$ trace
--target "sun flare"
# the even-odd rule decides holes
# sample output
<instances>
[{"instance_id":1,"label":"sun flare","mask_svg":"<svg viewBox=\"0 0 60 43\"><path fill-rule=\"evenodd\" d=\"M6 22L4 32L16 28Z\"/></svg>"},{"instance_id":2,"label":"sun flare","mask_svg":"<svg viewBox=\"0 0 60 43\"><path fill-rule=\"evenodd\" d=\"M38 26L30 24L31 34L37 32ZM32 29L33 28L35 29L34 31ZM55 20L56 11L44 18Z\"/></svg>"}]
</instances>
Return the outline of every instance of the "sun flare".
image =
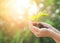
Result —
<instances>
[{"instance_id":1,"label":"sun flare","mask_svg":"<svg viewBox=\"0 0 60 43\"><path fill-rule=\"evenodd\" d=\"M28 19L29 16L33 16L31 15L37 14L38 10L38 7L35 1L31 0L1 0L3 1L0 0L1 1L0 6L0 14L2 15L6 15L10 16L14 19L16 19L14 20L23 19L27 17Z\"/></svg>"},{"instance_id":2,"label":"sun flare","mask_svg":"<svg viewBox=\"0 0 60 43\"><path fill-rule=\"evenodd\" d=\"M3 28L4 33L9 34L10 33L15 33L17 31L21 30L22 31L24 31L24 27L27 25L28 20L31 20L29 18L31 17L29 16L36 15L39 10L38 9L38 5L36 4L40 1L38 0L0 0L0 17L2 17L2 19L3 19L5 23L6 28L7 29ZM32 17L32 19L33 19L33 18ZM11 31L12 31L13 32L11 32ZM20 28L21 28L21 29L20 29ZM22 29L22 28L23 28L23 29Z\"/></svg>"}]
</instances>

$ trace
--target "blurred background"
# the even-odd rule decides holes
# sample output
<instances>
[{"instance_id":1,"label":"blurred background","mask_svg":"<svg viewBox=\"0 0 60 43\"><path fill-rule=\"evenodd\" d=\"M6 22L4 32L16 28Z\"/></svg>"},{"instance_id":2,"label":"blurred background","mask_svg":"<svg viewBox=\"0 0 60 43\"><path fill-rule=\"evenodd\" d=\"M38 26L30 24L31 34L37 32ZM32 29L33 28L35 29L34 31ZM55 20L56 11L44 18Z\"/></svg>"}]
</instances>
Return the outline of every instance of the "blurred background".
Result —
<instances>
[{"instance_id":1,"label":"blurred background","mask_svg":"<svg viewBox=\"0 0 60 43\"><path fill-rule=\"evenodd\" d=\"M16 29L20 29L20 27L18 26L16 27L12 25L15 25L12 22L11 23L10 22L6 23L6 21L0 16L0 43L57 43L52 38L45 37L43 38L41 37L41 38L38 38L33 35L28 28L30 28L27 26L25 31L19 30L16 31ZM39 21L42 21L50 24L57 29L60 30L60 0L40 0L39 4L40 12L41 12L40 14L43 14L43 16L40 17L40 16L38 18L33 21L38 21L39 22ZM48 16L44 16L44 14L48 14ZM10 23L9 25L8 23ZM13 30L15 30L14 32ZM8 20L9 21L10 19ZM20 24L23 25L23 24ZM13 30L10 29L13 29ZM17 23L15 22L15 23ZM11 24L11 26L10 25ZM1 15L1 14L0 14ZM11 23L12 23L12 24ZM16 24L15 24L16 25ZM13 26L13 27L12 26Z\"/></svg>"}]
</instances>

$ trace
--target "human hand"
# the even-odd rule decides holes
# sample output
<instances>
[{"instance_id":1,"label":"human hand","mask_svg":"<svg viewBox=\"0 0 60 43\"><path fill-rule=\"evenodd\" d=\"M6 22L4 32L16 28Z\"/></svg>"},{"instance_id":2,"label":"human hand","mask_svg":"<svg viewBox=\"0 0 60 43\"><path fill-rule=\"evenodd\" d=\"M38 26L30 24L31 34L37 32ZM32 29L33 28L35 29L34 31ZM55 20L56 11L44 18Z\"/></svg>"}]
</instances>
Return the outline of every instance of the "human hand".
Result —
<instances>
[{"instance_id":1,"label":"human hand","mask_svg":"<svg viewBox=\"0 0 60 43\"><path fill-rule=\"evenodd\" d=\"M55 29L55 28L48 24L43 22L29 22L29 27L32 33L37 37L51 37L52 35L52 33L59 33L59 31Z\"/></svg>"}]
</instances>

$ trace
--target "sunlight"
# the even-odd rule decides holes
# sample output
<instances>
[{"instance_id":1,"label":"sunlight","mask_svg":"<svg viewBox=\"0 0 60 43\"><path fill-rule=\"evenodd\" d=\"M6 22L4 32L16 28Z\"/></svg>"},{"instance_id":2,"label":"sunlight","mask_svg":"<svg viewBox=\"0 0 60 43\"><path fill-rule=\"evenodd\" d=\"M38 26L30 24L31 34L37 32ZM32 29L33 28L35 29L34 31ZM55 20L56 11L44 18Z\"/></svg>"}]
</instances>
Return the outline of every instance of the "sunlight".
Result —
<instances>
[{"instance_id":1,"label":"sunlight","mask_svg":"<svg viewBox=\"0 0 60 43\"><path fill-rule=\"evenodd\" d=\"M37 6L36 2L35 2L31 0L6 0L2 2L1 5L1 11L0 9L1 13L2 14L3 14L11 16L13 18L20 19L24 19L26 15L26 17L27 17L31 16L35 14L37 14L38 10L38 6ZM4 8L4 9L3 10L3 8Z\"/></svg>"}]
</instances>

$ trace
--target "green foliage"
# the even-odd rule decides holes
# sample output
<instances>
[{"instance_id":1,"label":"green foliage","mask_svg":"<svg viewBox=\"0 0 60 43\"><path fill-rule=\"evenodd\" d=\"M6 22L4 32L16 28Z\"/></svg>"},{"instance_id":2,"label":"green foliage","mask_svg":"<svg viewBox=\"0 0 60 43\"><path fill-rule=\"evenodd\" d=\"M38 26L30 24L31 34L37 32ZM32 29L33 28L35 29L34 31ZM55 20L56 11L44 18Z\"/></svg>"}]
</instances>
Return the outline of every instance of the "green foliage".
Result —
<instances>
[{"instance_id":1,"label":"green foliage","mask_svg":"<svg viewBox=\"0 0 60 43\"><path fill-rule=\"evenodd\" d=\"M44 2L45 6L49 6L49 5L53 4L54 0L44 0Z\"/></svg>"},{"instance_id":2,"label":"green foliage","mask_svg":"<svg viewBox=\"0 0 60 43\"><path fill-rule=\"evenodd\" d=\"M24 32L24 36L22 36L20 35L20 31L17 32L17 33L14 35L12 39L10 39L7 36L4 35L3 32L0 30L0 43L55 43L55 41L53 39L50 38L37 38L34 35L32 35L32 33L29 31L29 28L27 27L28 29ZM46 15L48 15L48 13L41 12L36 16L36 15L31 17L30 19L32 19L33 17L34 21L43 21L50 24L59 30L60 30L60 10L59 13L56 13L54 18L53 18L51 16L46 16ZM51 4L55 4L55 6L54 7L51 7L51 12L55 13L55 11L56 9L60 9L60 4L57 4L57 2L60 2L60 0L44 0L44 2L43 2L46 7L43 7L46 8L47 6L50 6ZM45 9L43 10L44 11ZM5 27L5 24L4 27ZM1 27L0 28L1 29ZM54 9L53 8L54 8ZM52 9L53 9L53 10ZM43 17L42 16L43 16ZM46 16L46 17L45 16ZM41 18L42 17L42 18Z\"/></svg>"}]
</instances>

